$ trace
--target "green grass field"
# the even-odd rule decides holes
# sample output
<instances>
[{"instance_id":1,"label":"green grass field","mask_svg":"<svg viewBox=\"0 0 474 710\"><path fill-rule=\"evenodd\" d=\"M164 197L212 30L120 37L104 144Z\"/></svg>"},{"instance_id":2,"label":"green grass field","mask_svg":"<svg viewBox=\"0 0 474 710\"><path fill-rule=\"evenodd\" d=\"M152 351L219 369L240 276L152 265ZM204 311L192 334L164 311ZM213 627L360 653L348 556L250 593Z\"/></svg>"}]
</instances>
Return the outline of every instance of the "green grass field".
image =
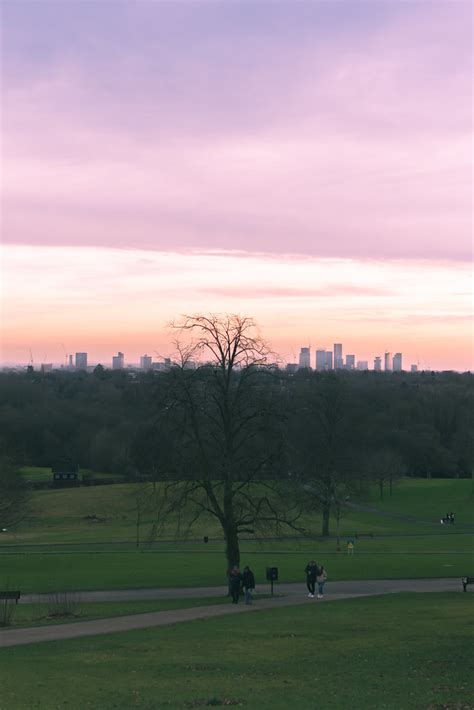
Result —
<instances>
[{"instance_id":1,"label":"green grass field","mask_svg":"<svg viewBox=\"0 0 474 710\"><path fill-rule=\"evenodd\" d=\"M11 553L1 555L2 570L0 576L1 583L20 589L23 593L73 590L154 587L226 585L226 569L223 544L205 545L201 543L191 546L167 545L151 551L115 550L71 552ZM324 563L332 580L417 577L446 577L470 574L474 566L472 539L470 535L453 535L448 537L387 539L383 541L364 540L358 543L354 556L335 552L335 542L305 542L300 544L277 542L270 542L260 545L251 542L242 544L242 564L250 564L256 575L257 584L265 581L266 566L279 566L281 582L304 581L304 566L312 557Z\"/></svg>"},{"instance_id":2,"label":"green grass field","mask_svg":"<svg viewBox=\"0 0 474 710\"><path fill-rule=\"evenodd\" d=\"M51 642L0 650L2 677L1 710L18 710L66 708L81 710L188 708L231 705L251 710L298 710L362 708L367 710L454 709L470 710L474 705L471 657L473 595L461 594L412 594L367 598L273 610L158 628L62 642Z\"/></svg>"},{"instance_id":3,"label":"green grass field","mask_svg":"<svg viewBox=\"0 0 474 710\"><path fill-rule=\"evenodd\" d=\"M151 612L155 612L220 604L230 604L227 596L179 599L109 602L82 602L79 596L74 595L61 601L64 597L60 596L59 601L53 595L49 601L42 599L36 603L19 604L14 606L14 613L10 627L15 628L28 627L77 622ZM67 615L63 613L66 605L71 613ZM258 598L267 598L268 595L262 595Z\"/></svg>"},{"instance_id":4,"label":"green grass field","mask_svg":"<svg viewBox=\"0 0 474 710\"><path fill-rule=\"evenodd\" d=\"M136 484L119 484L113 485L37 491L32 494L31 512L27 520L16 530L3 534L0 541L2 545L25 543L72 543L133 541L136 537L136 493L140 486ZM433 479L404 479L396 485L392 497L387 495L381 502L375 488L368 492L367 500L361 502L378 509L380 514L350 510L341 520L341 530L343 537L355 533L381 535L390 534L438 532L448 534L467 527L474 528L474 505L473 484L471 480ZM204 535L221 538L222 532L213 518L202 518L192 531L192 536L198 540ZM321 528L321 514L315 510L314 516L309 516L303 521L312 534L319 535ZM176 521L170 520L163 528L162 537L172 539L181 533L176 528ZM439 526L439 518L449 511L456 512L456 526ZM153 518L149 514L144 516L140 532L141 539L147 538ZM335 527L334 520L331 527L334 533ZM393 513L402 517L392 517Z\"/></svg>"},{"instance_id":5,"label":"green grass field","mask_svg":"<svg viewBox=\"0 0 474 710\"><path fill-rule=\"evenodd\" d=\"M18 587L23 593L71 590L214 585L225 584L226 568L222 535L213 520L202 520L187 542L173 544L161 541L153 545L142 544L138 550L133 543L136 533L135 493L138 487L129 484L39 491L33 493L31 516L18 530L2 534L0 540L0 586ZM242 540L242 564L251 564L261 584L267 566L279 566L280 580L285 582L300 581L307 560L313 557L327 565L331 579L462 576L474 572L472 480L434 480L404 479L398 483L392 496L379 501L375 489L369 492L367 505L377 508L377 512L349 511L342 521L342 552L337 552L336 539L323 540L317 539ZM456 511L456 525L440 526L437 518L449 510ZM345 537L358 533L354 558L345 554ZM163 531L162 538L173 539L177 529L171 522ZM313 531L319 534L320 525L319 513L315 512L312 522ZM141 539L146 539L150 521L145 521L141 529ZM208 545L202 542L203 533L212 537Z\"/></svg>"}]
</instances>

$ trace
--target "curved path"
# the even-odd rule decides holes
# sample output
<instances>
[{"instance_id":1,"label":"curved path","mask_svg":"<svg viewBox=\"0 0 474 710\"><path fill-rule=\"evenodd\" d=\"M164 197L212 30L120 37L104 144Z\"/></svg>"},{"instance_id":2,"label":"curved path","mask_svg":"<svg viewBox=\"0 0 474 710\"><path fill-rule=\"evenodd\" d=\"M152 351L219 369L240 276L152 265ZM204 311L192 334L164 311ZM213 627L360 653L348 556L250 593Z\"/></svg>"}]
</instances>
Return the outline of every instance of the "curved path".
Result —
<instances>
[{"instance_id":1,"label":"curved path","mask_svg":"<svg viewBox=\"0 0 474 710\"><path fill-rule=\"evenodd\" d=\"M331 582L327 583L327 596L322 600L308 599L303 584L289 584L275 585L275 592L282 596L259 600L252 606L223 604L147 613L42 627L0 630L0 648L56 640L61 640L147 628L231 614L250 613L262 610L306 603L311 604L319 604L334 600L401 592L444 592L462 591L461 581L457 578L438 579L366 580ZM226 594L225 587L206 587L202 588L120 590L112 591L94 591L80 593L80 601L86 602L97 601L112 601L190 598L217 596ZM30 595L22 598L23 604L39 601L50 595ZM269 585L262 585L257 588L260 593L270 593Z\"/></svg>"}]
</instances>

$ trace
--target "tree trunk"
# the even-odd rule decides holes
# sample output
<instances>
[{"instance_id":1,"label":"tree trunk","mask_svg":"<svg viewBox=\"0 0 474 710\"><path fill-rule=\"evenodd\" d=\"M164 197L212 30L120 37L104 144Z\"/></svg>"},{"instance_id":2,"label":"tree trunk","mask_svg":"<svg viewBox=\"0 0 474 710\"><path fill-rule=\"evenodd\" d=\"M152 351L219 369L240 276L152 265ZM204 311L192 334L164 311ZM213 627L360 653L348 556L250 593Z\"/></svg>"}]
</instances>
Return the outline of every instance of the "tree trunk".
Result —
<instances>
[{"instance_id":1,"label":"tree trunk","mask_svg":"<svg viewBox=\"0 0 474 710\"><path fill-rule=\"evenodd\" d=\"M340 550L340 522L341 512L339 507L338 506L336 513L336 530L337 548L338 553Z\"/></svg>"},{"instance_id":2,"label":"tree trunk","mask_svg":"<svg viewBox=\"0 0 474 710\"><path fill-rule=\"evenodd\" d=\"M229 571L233 566L240 566L240 554L238 534L235 528L225 529L226 549L226 554L228 566Z\"/></svg>"},{"instance_id":3,"label":"tree trunk","mask_svg":"<svg viewBox=\"0 0 474 710\"><path fill-rule=\"evenodd\" d=\"M329 537L329 530L330 510L331 506L329 502L325 502L324 505L323 510L322 533L322 537Z\"/></svg>"}]
</instances>

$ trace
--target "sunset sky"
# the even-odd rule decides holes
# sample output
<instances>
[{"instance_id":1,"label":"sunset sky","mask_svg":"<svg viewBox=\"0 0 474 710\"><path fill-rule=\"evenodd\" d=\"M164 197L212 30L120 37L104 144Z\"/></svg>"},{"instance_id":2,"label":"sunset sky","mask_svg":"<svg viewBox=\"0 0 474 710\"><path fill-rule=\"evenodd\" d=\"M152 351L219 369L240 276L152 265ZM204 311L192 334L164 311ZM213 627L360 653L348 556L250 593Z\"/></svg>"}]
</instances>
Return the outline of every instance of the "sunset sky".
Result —
<instances>
[{"instance_id":1,"label":"sunset sky","mask_svg":"<svg viewBox=\"0 0 474 710\"><path fill-rule=\"evenodd\" d=\"M293 361L302 345L331 347L337 341L358 359L369 360L387 350L404 352L404 364L436 369L472 370L472 2L463 0L278 2L252 0L185 2L4 0L1 5L2 277L2 363L28 362L32 351L35 363L64 361L64 352L88 351L90 361L109 365L113 354L121 349L127 362L136 362L141 354L171 354L172 346L166 323L184 312L234 312L252 316L283 360Z\"/></svg>"}]
</instances>

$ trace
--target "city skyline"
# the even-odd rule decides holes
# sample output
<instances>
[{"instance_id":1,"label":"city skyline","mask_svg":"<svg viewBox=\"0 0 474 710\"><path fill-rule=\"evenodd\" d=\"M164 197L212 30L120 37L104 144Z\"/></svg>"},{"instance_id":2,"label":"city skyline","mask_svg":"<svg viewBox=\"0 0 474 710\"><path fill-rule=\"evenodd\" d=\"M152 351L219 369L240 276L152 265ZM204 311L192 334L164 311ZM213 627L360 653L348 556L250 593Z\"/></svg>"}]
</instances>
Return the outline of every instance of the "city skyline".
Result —
<instances>
[{"instance_id":1,"label":"city skyline","mask_svg":"<svg viewBox=\"0 0 474 710\"><path fill-rule=\"evenodd\" d=\"M369 370L391 372L417 372L431 367L423 367L419 360L404 367L403 353L386 351L381 355L372 355L370 360L364 360L354 353L344 353L344 343L334 343L331 350L319 346L314 350L309 346L301 346L297 360L293 350L293 360L286 360L273 351L269 351L267 365L283 367L292 372L301 369L308 369L317 371L356 370L360 371ZM88 351L69 353L61 342L64 353L61 361L46 361L46 355L41 363L35 361L30 349L28 362L9 363L6 367L23 368L27 366L43 372L50 372L54 370L79 371L93 371L97 365L114 370L133 369L162 371L181 361L178 349L167 357L155 351L155 358L147 353L142 354L137 358L127 359L125 354L120 351L104 360L90 359ZM207 363L199 359L187 361L187 367L194 367Z\"/></svg>"},{"instance_id":2,"label":"city skyline","mask_svg":"<svg viewBox=\"0 0 474 710\"><path fill-rule=\"evenodd\" d=\"M70 3L24 1L2 4L2 237L1 256L2 333L0 363L28 362L30 349L37 360L62 361L62 342L69 352L87 351L97 362L120 350L137 361L142 354L168 348L167 323L185 312L225 312L253 316L275 351L287 362L310 337L312 346L345 338L353 352L366 361L388 349L403 352L405 363L419 363L427 369L472 370L472 194L471 190L472 70L471 2L374 3L365 1L252 3L181 2L177 3L118 2Z\"/></svg>"}]
</instances>

